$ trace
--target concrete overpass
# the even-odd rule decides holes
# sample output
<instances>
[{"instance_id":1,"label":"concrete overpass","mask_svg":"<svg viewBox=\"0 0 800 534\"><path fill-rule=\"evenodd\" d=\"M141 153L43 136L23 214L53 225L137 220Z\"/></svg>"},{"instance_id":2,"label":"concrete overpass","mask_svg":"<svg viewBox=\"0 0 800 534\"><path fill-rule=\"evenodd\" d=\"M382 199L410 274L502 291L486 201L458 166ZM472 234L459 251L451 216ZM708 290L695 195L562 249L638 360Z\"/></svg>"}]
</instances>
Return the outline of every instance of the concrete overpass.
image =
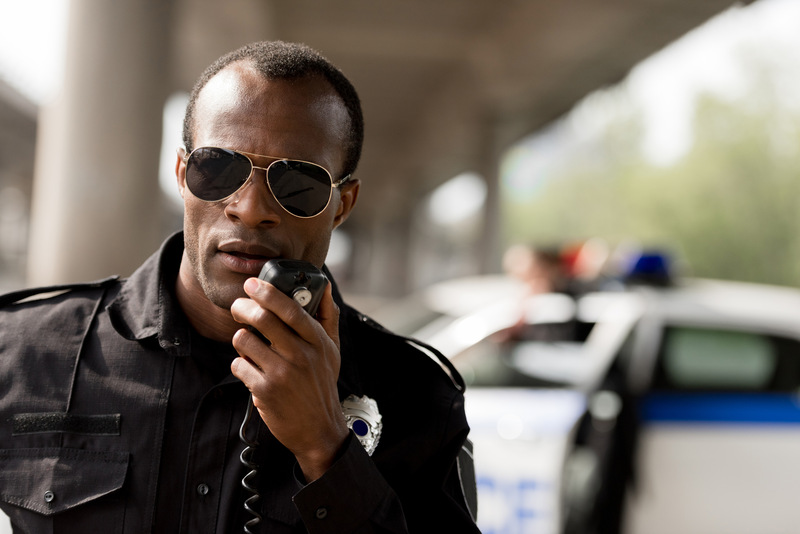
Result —
<instances>
[{"instance_id":1,"label":"concrete overpass","mask_svg":"<svg viewBox=\"0 0 800 534\"><path fill-rule=\"evenodd\" d=\"M341 267L346 289L361 293L395 295L410 291L417 262L411 248L412 218L423 195L462 171L477 171L487 180L489 193L482 235L468 243L464 272L489 272L498 266L497 159L515 141L559 117L590 91L618 81L638 62L730 6L733 0L552 1L408 0L403 2L283 0L117 0L71 0L64 88L58 100L40 112L27 283L38 284L130 273L158 244L165 234L178 227L156 194L163 105L170 93L189 90L200 70L223 53L253 40L278 39L304 42L321 51L347 74L361 93L368 135L358 175L364 181L358 208L343 229L353 241L352 264Z\"/></svg>"}]
</instances>

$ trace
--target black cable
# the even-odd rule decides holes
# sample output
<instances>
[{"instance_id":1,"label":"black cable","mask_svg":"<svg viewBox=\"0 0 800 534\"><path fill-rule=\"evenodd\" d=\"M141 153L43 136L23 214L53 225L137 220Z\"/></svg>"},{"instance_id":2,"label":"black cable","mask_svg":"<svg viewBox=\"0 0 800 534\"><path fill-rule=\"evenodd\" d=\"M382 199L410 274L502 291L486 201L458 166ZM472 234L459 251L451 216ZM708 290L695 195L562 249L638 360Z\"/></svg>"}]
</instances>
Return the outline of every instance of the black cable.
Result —
<instances>
[{"instance_id":1,"label":"black cable","mask_svg":"<svg viewBox=\"0 0 800 534\"><path fill-rule=\"evenodd\" d=\"M244 526L244 532L247 534L254 534L251 528L255 528L261 521L262 517L257 511L256 506L261 497L254 483L253 479L257 477L257 465L253 460L253 455L258 444L257 440L249 440L246 435L246 430L254 411L254 406L252 393L249 398L246 412L239 431L239 438L246 446L240 455L240 460L242 464L250 470L242 479L241 483L242 487L252 495L245 500L244 505L245 510L254 517L246 522Z\"/></svg>"}]
</instances>

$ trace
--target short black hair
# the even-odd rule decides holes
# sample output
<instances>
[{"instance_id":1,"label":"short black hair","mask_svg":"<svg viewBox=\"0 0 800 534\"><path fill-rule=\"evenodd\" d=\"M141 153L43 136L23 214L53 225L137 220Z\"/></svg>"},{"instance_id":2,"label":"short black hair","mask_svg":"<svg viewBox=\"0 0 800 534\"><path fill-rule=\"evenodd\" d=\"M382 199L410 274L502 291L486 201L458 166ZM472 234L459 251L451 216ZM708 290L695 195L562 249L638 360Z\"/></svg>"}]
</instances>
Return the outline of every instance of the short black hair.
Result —
<instances>
[{"instance_id":1,"label":"short black hair","mask_svg":"<svg viewBox=\"0 0 800 534\"><path fill-rule=\"evenodd\" d=\"M354 87L341 71L315 50L303 44L274 41L262 41L246 45L223 56L207 67L196 82L189 99L183 125L183 142L188 153L192 150L196 105L199 94L211 78L232 63L245 60L250 61L265 78L292 80L321 75L330 83L342 100L348 113L350 121L344 168L340 178L352 174L355 170L360 158L364 136L364 120L359 97Z\"/></svg>"}]
</instances>

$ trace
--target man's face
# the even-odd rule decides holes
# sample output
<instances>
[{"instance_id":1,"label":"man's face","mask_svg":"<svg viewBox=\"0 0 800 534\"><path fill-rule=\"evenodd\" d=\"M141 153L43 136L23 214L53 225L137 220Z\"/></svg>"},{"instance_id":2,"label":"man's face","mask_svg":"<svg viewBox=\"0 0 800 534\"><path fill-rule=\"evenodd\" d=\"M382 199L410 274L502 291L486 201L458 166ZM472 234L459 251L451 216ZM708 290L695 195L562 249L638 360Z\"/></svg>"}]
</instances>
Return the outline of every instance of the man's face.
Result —
<instances>
[{"instance_id":1,"label":"man's face","mask_svg":"<svg viewBox=\"0 0 800 534\"><path fill-rule=\"evenodd\" d=\"M332 230L345 220L355 201L358 189L357 183L334 190L328 207L316 217L303 219L291 215L279 205L269 190L263 170L256 169L247 184L230 197L220 202L207 202L196 198L185 185L185 164L179 160L176 169L179 186L184 202L185 264L187 259L192 271L188 283L196 290L202 290L215 305L228 309L236 298L245 296L242 286L247 277L257 276L266 260L276 257L299 259L321 266L326 258ZM326 168L336 180L340 178L344 162L349 117L342 101L324 78L316 77L297 80L266 80L246 62L238 62L227 67L208 82L198 97L195 118L194 147L217 146L254 154L314 162ZM266 167L275 159L250 156L255 166Z\"/></svg>"}]
</instances>

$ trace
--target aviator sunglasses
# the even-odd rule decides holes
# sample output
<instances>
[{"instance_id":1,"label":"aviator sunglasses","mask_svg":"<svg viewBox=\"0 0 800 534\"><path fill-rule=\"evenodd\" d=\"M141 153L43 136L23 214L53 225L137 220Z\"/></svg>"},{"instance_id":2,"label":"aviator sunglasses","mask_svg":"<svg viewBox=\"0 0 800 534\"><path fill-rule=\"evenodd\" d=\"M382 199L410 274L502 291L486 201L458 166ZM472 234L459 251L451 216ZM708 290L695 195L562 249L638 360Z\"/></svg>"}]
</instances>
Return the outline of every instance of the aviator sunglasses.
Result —
<instances>
[{"instance_id":1,"label":"aviator sunglasses","mask_svg":"<svg viewBox=\"0 0 800 534\"><path fill-rule=\"evenodd\" d=\"M265 171L267 184L272 194L277 201L288 213L301 218L313 217L324 211L329 204L333 189L345 183L351 175L334 182L330 174L324 167L310 162L281 158L277 158L266 167L255 166L250 157L269 157L217 147L198 147L182 158L186 166L186 183L192 194L202 200L211 202L225 200L242 188L256 169Z\"/></svg>"}]
</instances>

